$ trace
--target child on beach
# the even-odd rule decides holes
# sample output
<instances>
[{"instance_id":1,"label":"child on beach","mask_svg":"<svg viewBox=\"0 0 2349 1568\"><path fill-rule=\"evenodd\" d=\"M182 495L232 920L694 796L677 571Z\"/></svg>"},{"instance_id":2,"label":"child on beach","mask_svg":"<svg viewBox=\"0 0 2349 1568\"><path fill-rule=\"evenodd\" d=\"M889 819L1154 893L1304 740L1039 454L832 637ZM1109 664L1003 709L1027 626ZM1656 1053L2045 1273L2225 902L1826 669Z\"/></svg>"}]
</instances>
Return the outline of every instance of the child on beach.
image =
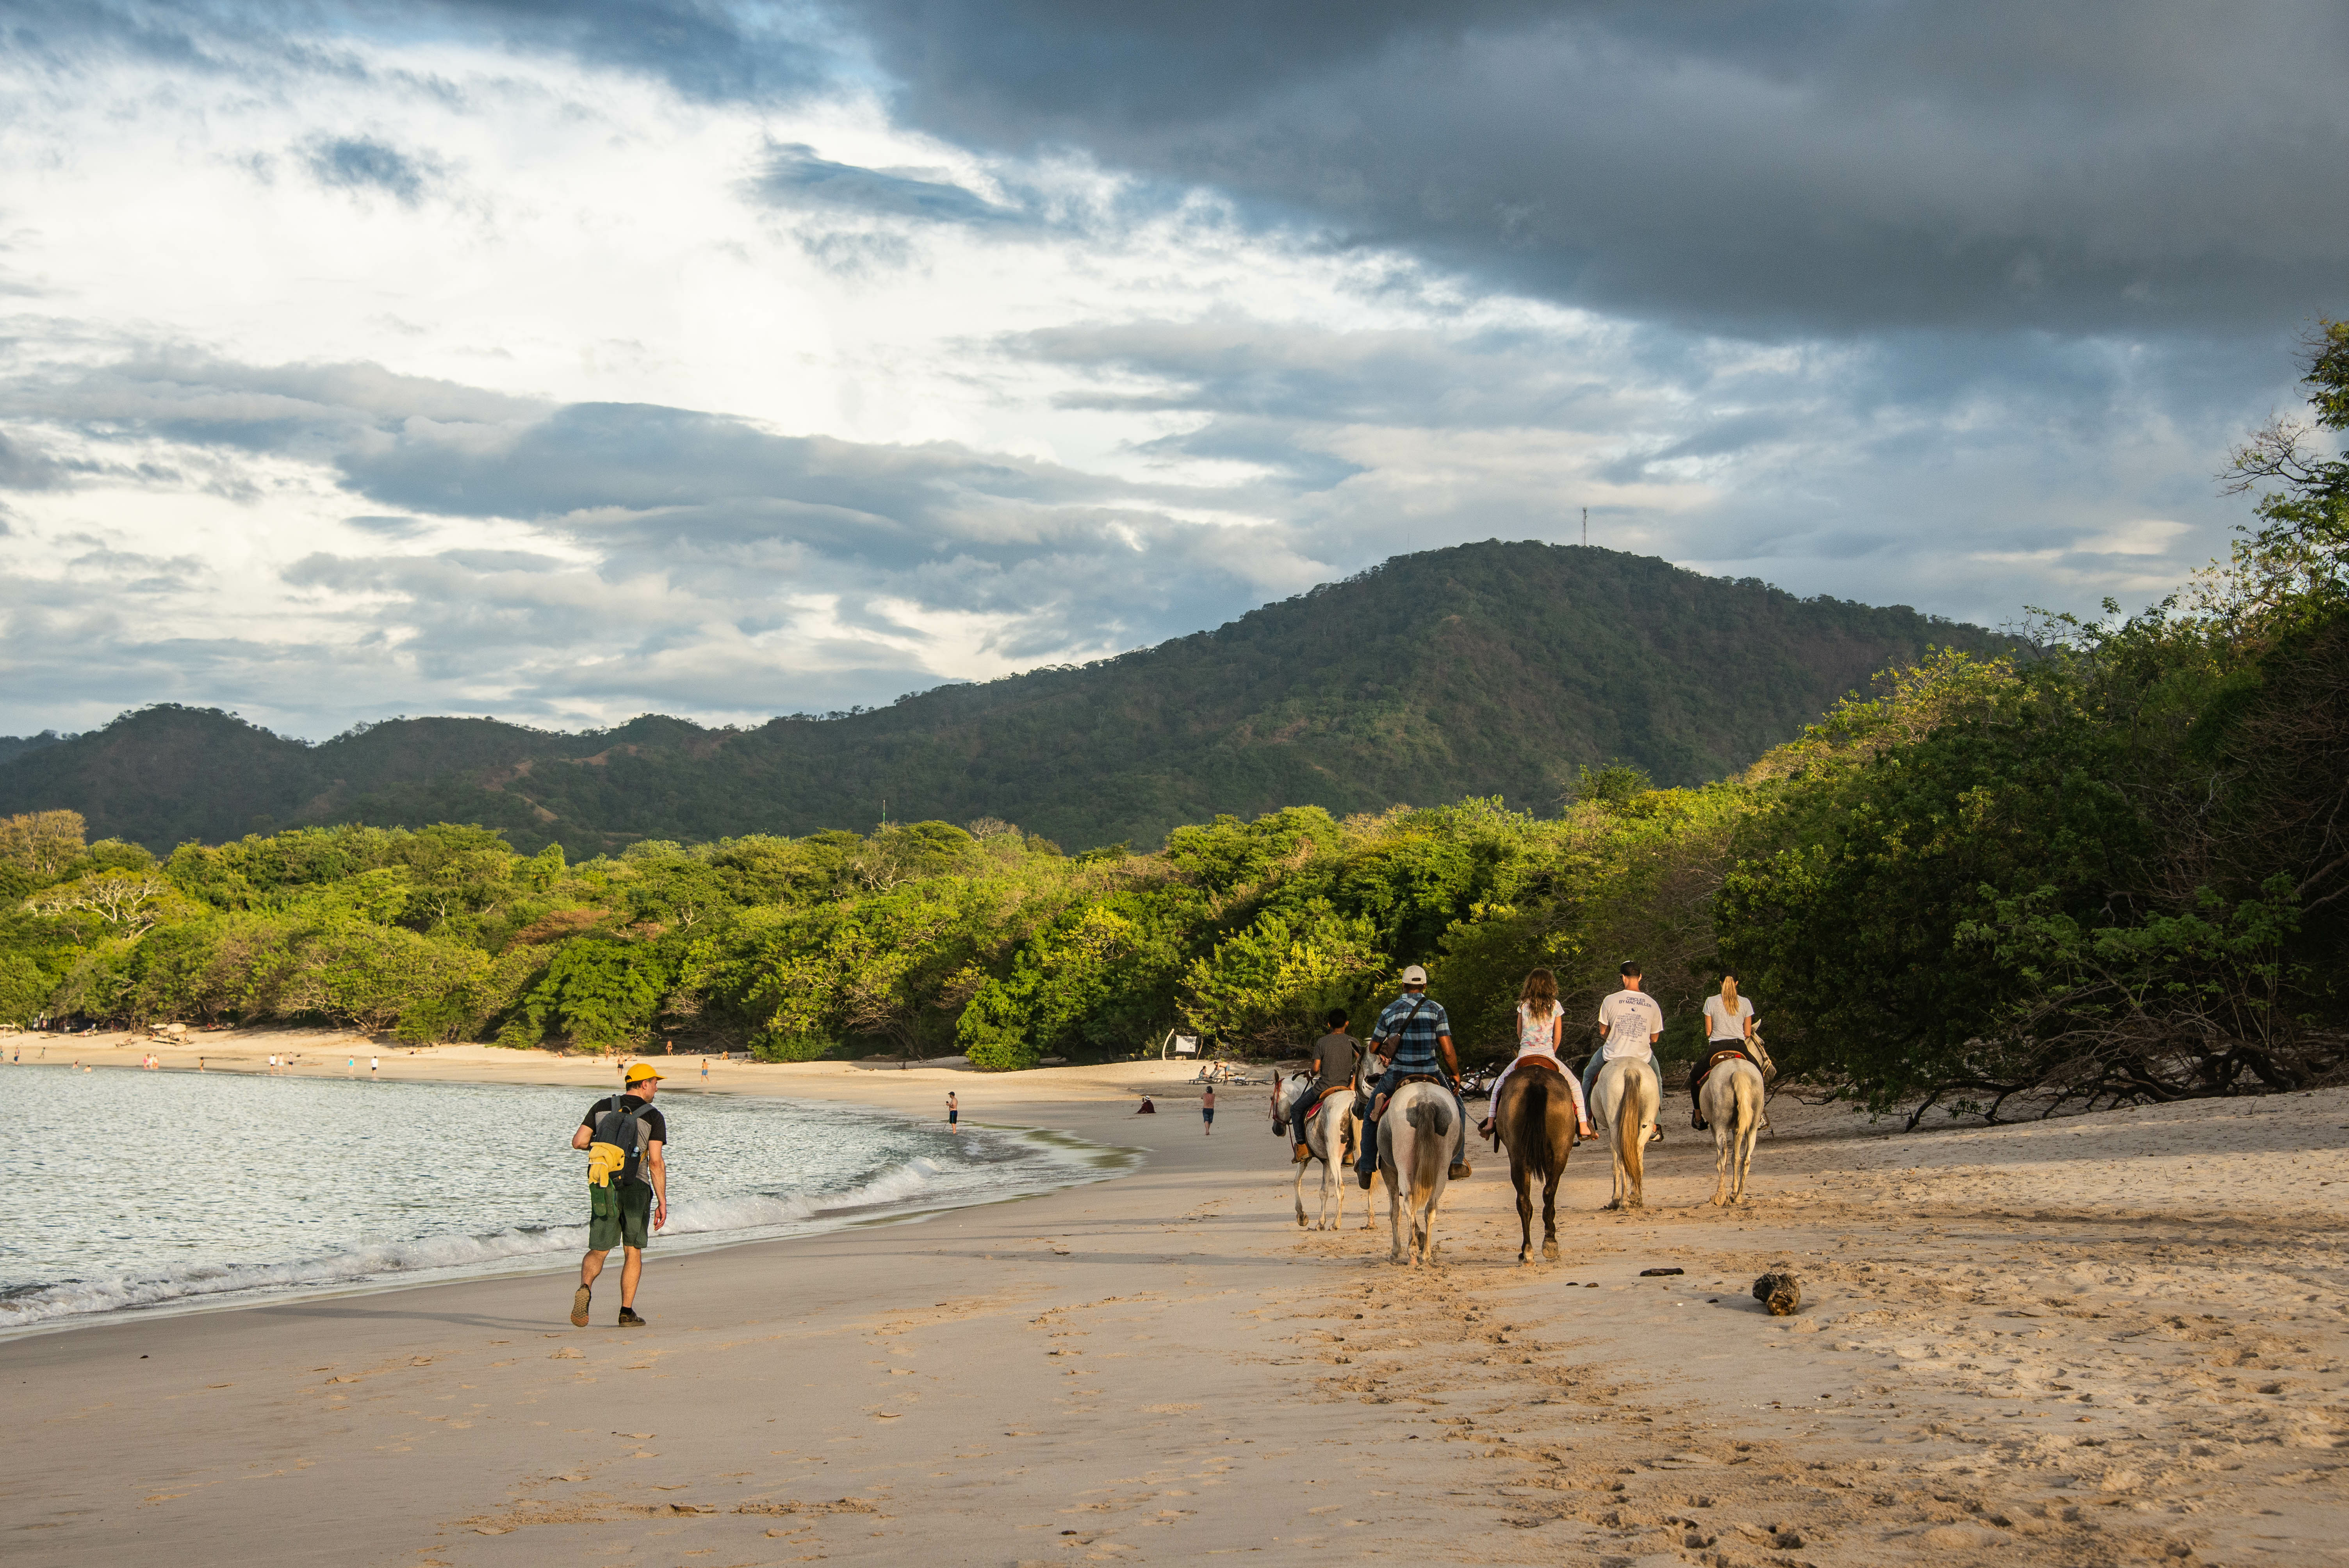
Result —
<instances>
[{"instance_id":1,"label":"child on beach","mask_svg":"<svg viewBox=\"0 0 2349 1568\"><path fill-rule=\"evenodd\" d=\"M1202 1108L1204 1131L1206 1135L1212 1135L1212 1126L1215 1115L1215 1094L1211 1085L1203 1094Z\"/></svg>"},{"instance_id":2,"label":"child on beach","mask_svg":"<svg viewBox=\"0 0 2349 1568\"><path fill-rule=\"evenodd\" d=\"M955 1091L949 1091L947 1100L947 1119L950 1130L958 1131L958 1099Z\"/></svg>"}]
</instances>

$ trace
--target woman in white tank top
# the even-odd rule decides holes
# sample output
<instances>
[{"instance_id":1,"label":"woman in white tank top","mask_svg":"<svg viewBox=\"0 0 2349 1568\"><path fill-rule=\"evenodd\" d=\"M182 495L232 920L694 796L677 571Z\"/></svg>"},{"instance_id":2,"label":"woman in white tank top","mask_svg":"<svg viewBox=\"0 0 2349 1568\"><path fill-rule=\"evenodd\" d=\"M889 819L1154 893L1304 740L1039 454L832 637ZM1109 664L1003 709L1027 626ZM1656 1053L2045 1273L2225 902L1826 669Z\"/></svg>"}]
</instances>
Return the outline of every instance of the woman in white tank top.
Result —
<instances>
[{"instance_id":1,"label":"woman in white tank top","mask_svg":"<svg viewBox=\"0 0 2349 1568\"><path fill-rule=\"evenodd\" d=\"M1517 1054L1494 1082L1487 1105L1496 1109L1503 1087L1516 1066L1530 1057L1546 1057L1552 1066L1559 1066L1557 1054L1561 1043L1563 1014L1558 1003L1554 975L1547 968L1536 968L1526 977L1516 1010ZM1578 1076L1560 1068L1572 1092L1581 1134L1587 1138L1593 1134ZM1495 1110L1490 1108L1480 1130L1488 1138L1493 1133Z\"/></svg>"}]
</instances>

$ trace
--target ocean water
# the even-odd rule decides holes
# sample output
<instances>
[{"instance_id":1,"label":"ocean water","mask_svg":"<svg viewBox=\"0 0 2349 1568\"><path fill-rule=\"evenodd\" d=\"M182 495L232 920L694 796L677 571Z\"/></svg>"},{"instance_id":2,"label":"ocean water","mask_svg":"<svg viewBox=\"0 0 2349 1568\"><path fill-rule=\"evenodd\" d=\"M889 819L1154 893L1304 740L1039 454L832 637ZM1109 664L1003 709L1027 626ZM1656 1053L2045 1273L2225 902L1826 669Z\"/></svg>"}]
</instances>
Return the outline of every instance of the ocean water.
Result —
<instances>
[{"instance_id":1,"label":"ocean water","mask_svg":"<svg viewBox=\"0 0 2349 1568\"><path fill-rule=\"evenodd\" d=\"M0 1189L10 1193L9 1220L0 1226L0 1335L124 1311L166 1309L543 1267L585 1246L585 1159L568 1140L595 1094L590 1089L26 1067L0 1071L8 1110L0 1119ZM657 1102L667 1118L668 1224L653 1241L654 1255L1025 1195L1120 1173L1133 1156L1053 1135L969 1127L962 1132L847 1108L665 1088Z\"/></svg>"}]
</instances>

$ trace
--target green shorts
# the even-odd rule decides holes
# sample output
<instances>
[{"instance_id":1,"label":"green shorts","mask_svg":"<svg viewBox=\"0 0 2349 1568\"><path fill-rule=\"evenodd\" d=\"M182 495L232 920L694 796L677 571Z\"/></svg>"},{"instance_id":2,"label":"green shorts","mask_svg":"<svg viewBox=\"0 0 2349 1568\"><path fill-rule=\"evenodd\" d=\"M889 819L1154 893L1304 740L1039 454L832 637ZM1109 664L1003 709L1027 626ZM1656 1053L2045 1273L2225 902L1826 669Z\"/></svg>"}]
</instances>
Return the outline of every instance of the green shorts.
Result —
<instances>
[{"instance_id":1,"label":"green shorts","mask_svg":"<svg viewBox=\"0 0 2349 1568\"><path fill-rule=\"evenodd\" d=\"M648 1183L616 1181L605 1186L590 1185L591 1214L587 1251L604 1253L619 1244L642 1250L647 1243L653 1190Z\"/></svg>"}]
</instances>

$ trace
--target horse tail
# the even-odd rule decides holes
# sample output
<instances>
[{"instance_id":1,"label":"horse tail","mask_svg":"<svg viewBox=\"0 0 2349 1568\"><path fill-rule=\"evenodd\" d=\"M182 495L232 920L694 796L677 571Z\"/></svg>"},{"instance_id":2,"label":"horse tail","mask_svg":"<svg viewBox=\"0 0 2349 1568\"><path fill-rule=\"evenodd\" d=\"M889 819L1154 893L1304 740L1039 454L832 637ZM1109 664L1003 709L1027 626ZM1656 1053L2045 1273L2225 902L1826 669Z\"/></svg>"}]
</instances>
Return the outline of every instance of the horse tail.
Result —
<instances>
[{"instance_id":1,"label":"horse tail","mask_svg":"<svg viewBox=\"0 0 2349 1568\"><path fill-rule=\"evenodd\" d=\"M1423 1095L1415 1097L1404 1119L1414 1133L1413 1186L1421 1191L1432 1191L1438 1172L1447 1164L1452 1127L1452 1108L1447 1095Z\"/></svg>"},{"instance_id":2,"label":"horse tail","mask_svg":"<svg viewBox=\"0 0 2349 1568\"><path fill-rule=\"evenodd\" d=\"M1635 1191L1643 1185L1643 1155L1644 1150L1642 1092L1644 1078L1633 1069L1624 1068L1615 1128L1615 1153Z\"/></svg>"}]
</instances>

